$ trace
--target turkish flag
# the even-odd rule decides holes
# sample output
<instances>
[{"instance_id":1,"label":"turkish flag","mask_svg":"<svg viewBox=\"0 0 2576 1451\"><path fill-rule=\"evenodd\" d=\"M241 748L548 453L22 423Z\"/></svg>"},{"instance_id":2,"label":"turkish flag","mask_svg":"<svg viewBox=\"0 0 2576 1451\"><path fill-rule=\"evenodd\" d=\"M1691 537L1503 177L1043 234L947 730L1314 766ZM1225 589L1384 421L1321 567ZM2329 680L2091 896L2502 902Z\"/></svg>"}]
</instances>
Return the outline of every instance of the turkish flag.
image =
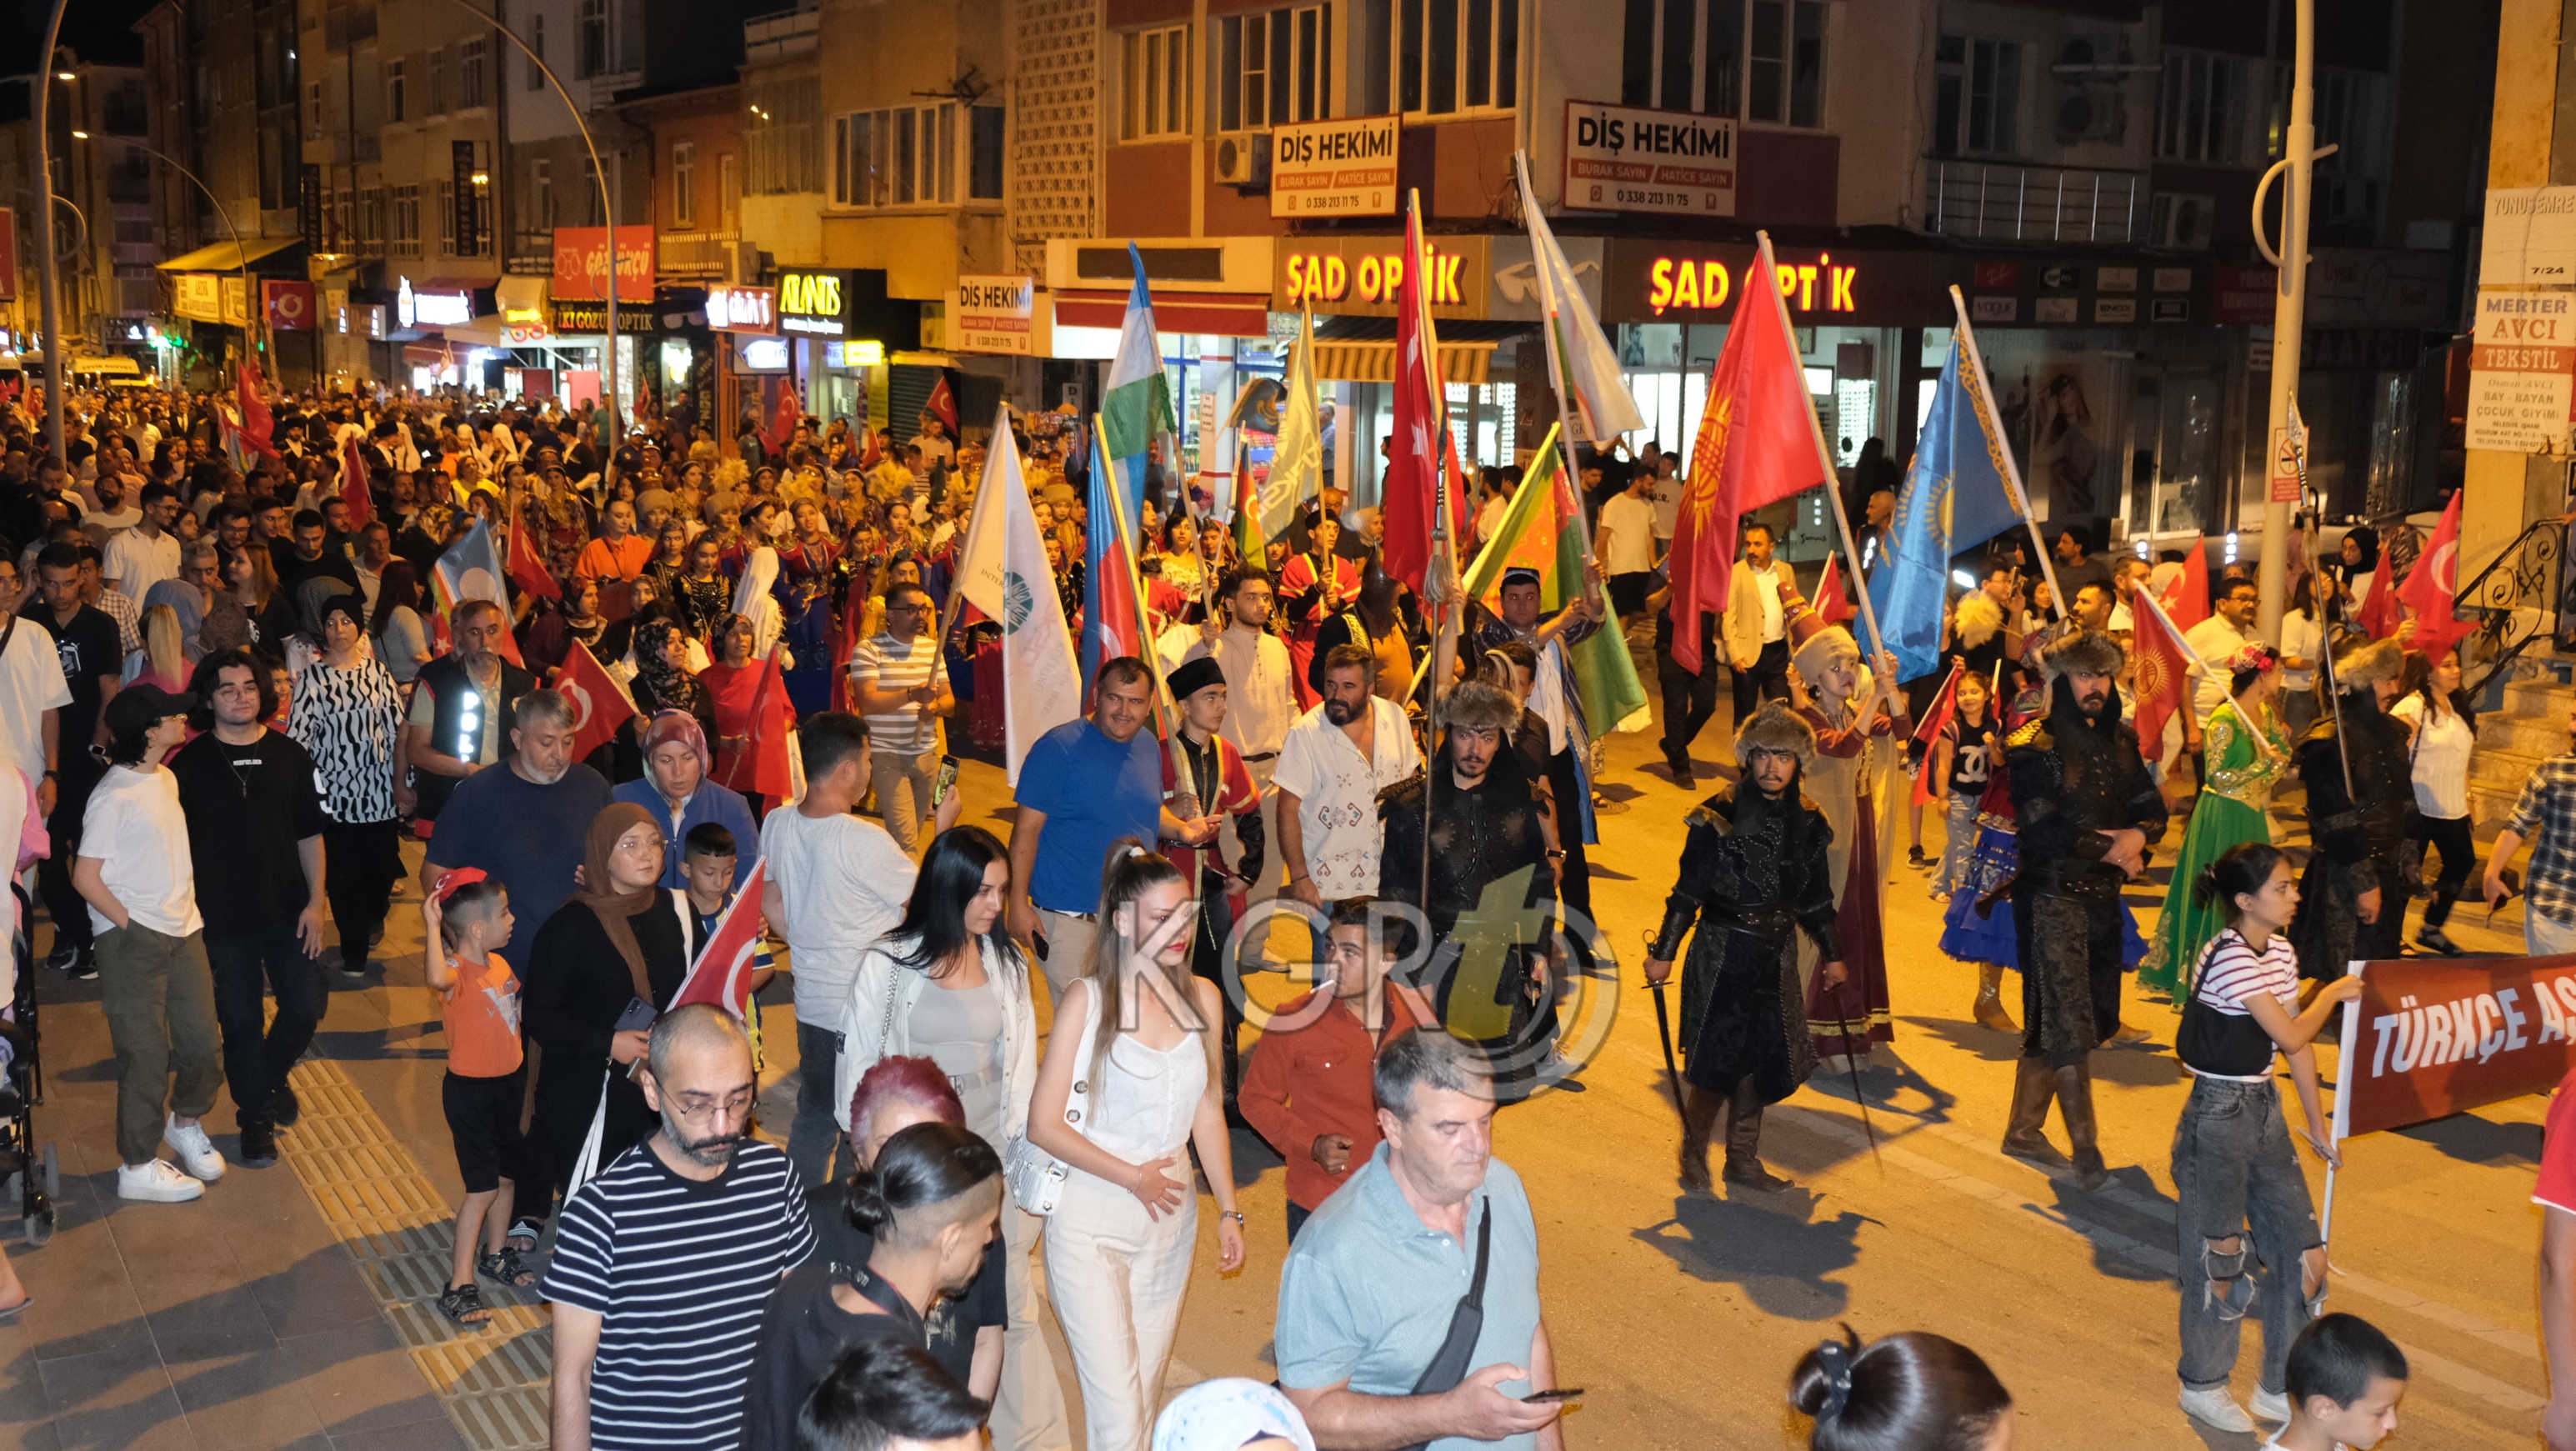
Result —
<instances>
[{"instance_id":1,"label":"turkish flag","mask_svg":"<svg viewBox=\"0 0 2576 1451\"><path fill-rule=\"evenodd\" d=\"M507 552L506 573L526 594L561 599L560 584L548 568L529 531L523 526L519 495L514 489L510 496L509 542Z\"/></svg>"},{"instance_id":2,"label":"turkish flag","mask_svg":"<svg viewBox=\"0 0 2576 1451\"><path fill-rule=\"evenodd\" d=\"M2132 651L2135 726L2143 757L2152 760L2160 755L2166 722L2180 711L2188 710L2192 690L2188 669L2192 656L2183 641L2183 631L2144 590L2134 594Z\"/></svg>"},{"instance_id":3,"label":"turkish flag","mask_svg":"<svg viewBox=\"0 0 2576 1451\"><path fill-rule=\"evenodd\" d=\"M1424 253L1418 209L1408 211L1401 276L1398 289L1395 375L1392 381L1392 427L1382 498L1383 570L1419 594L1423 592L1430 563L1436 496L1447 435L1445 388L1437 370L1438 344L1421 281ZM1450 518L1454 521L1469 516L1453 476Z\"/></svg>"},{"instance_id":4,"label":"turkish flag","mask_svg":"<svg viewBox=\"0 0 2576 1451\"><path fill-rule=\"evenodd\" d=\"M2397 596L2417 613L2413 647L2436 662L2458 641L2475 627L2456 620L2457 556L2463 491L2455 491L2423 553L2418 557Z\"/></svg>"},{"instance_id":5,"label":"turkish flag","mask_svg":"<svg viewBox=\"0 0 2576 1451\"><path fill-rule=\"evenodd\" d=\"M259 374L252 363L245 361L239 365L237 393L241 419L238 431L246 445L272 459L282 459L271 440L273 420L262 396Z\"/></svg>"},{"instance_id":6,"label":"turkish flag","mask_svg":"<svg viewBox=\"0 0 2576 1451\"><path fill-rule=\"evenodd\" d=\"M792 377L782 377L776 380L776 391L773 399L771 420L763 432L765 445L772 454L782 453L790 444L796 429L802 422L803 412Z\"/></svg>"},{"instance_id":7,"label":"turkish flag","mask_svg":"<svg viewBox=\"0 0 2576 1451\"><path fill-rule=\"evenodd\" d=\"M1956 707L1955 691L1960 676L1961 664L1955 659L1923 726L1917 732L1917 737L1935 745L1952 720ZM1938 765L1938 749L1927 749L1917 773L1910 803L1920 806L1935 800L1934 778Z\"/></svg>"},{"instance_id":8,"label":"turkish flag","mask_svg":"<svg viewBox=\"0 0 2576 1451\"><path fill-rule=\"evenodd\" d=\"M954 441L958 432L958 411L955 397L947 373L943 371L934 386L925 403L925 410L942 422L950 439Z\"/></svg>"},{"instance_id":9,"label":"turkish flag","mask_svg":"<svg viewBox=\"0 0 2576 1451\"><path fill-rule=\"evenodd\" d=\"M793 719L774 645L763 663L761 677L756 687L748 727L748 748L733 755L720 782L737 791L758 794L780 802L795 794L789 748Z\"/></svg>"},{"instance_id":10,"label":"turkish flag","mask_svg":"<svg viewBox=\"0 0 2576 1451\"><path fill-rule=\"evenodd\" d=\"M833 672L829 708L834 711L850 710L850 663L859 635L867 592L853 585L847 592L845 607L833 636Z\"/></svg>"},{"instance_id":11,"label":"turkish flag","mask_svg":"<svg viewBox=\"0 0 2576 1451\"><path fill-rule=\"evenodd\" d=\"M2404 619L2398 591L2394 581L2391 551L2382 546L2368 596L2353 621L2374 640L2388 638L2396 633Z\"/></svg>"},{"instance_id":12,"label":"turkish flag","mask_svg":"<svg viewBox=\"0 0 2576 1451\"><path fill-rule=\"evenodd\" d=\"M2186 631L2208 617L2210 612L2204 536L2197 536L2185 554L2180 572L2170 581L2159 602L2164 613L2180 630Z\"/></svg>"},{"instance_id":13,"label":"turkish flag","mask_svg":"<svg viewBox=\"0 0 2576 1451\"><path fill-rule=\"evenodd\" d=\"M765 862L755 862L740 883L733 900L723 911L672 1000L671 1009L698 1002L721 1006L739 1018L747 1018L750 981L764 936L765 918L761 902L765 880Z\"/></svg>"},{"instance_id":14,"label":"turkish flag","mask_svg":"<svg viewBox=\"0 0 2576 1451\"><path fill-rule=\"evenodd\" d=\"M555 688L573 705L575 738L570 753L576 761L613 739L620 727L641 714L624 684L602 666L577 639L570 644Z\"/></svg>"},{"instance_id":15,"label":"turkish flag","mask_svg":"<svg viewBox=\"0 0 2576 1451\"><path fill-rule=\"evenodd\" d=\"M1819 618L1828 626L1842 623L1854 618L1854 608L1846 594L1839 567L1840 554L1829 554L1818 581L1815 608Z\"/></svg>"},{"instance_id":16,"label":"turkish flag","mask_svg":"<svg viewBox=\"0 0 2576 1451\"><path fill-rule=\"evenodd\" d=\"M346 506L350 533L358 533L375 520L368 470L365 464L361 433L353 425L342 439L339 494Z\"/></svg>"},{"instance_id":17,"label":"turkish flag","mask_svg":"<svg viewBox=\"0 0 2576 1451\"><path fill-rule=\"evenodd\" d=\"M1777 284L1767 238L1746 281L1713 373L1691 458L1688 483L1679 508L1670 560L1674 659L1693 675L1702 669L1701 613L1725 610L1740 516L1828 481L1815 441L1814 403L1776 291Z\"/></svg>"}]
</instances>

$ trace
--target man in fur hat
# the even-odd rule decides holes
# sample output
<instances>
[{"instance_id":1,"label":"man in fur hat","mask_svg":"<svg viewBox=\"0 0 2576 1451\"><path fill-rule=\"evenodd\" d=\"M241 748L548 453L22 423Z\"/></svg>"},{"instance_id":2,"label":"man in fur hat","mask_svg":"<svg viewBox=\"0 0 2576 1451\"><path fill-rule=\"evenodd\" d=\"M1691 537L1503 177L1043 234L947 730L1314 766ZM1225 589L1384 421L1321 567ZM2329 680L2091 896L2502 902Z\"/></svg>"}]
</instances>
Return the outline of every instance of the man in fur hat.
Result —
<instances>
[{"instance_id":1,"label":"man in fur hat","mask_svg":"<svg viewBox=\"0 0 2576 1451\"><path fill-rule=\"evenodd\" d=\"M2300 884L2300 903L2289 932L2303 978L2341 978L2350 960L2398 957L2409 888L2400 855L2414 832L2416 806L2407 728L2385 709L2400 694L2401 649L2392 639L2355 642L2336 652L2333 681L2340 692L2340 732L2336 710L2323 710L2292 751L2305 790L2313 849Z\"/></svg>"},{"instance_id":2,"label":"man in fur hat","mask_svg":"<svg viewBox=\"0 0 2576 1451\"><path fill-rule=\"evenodd\" d=\"M1707 1146L1722 1119L1726 1182L1769 1191L1788 1186L1759 1163L1758 1145L1763 1109L1792 1094L1816 1066L1797 968L1797 935L1802 930L1820 953L1819 981L1838 987L1844 975L1826 850L1834 835L1820 810L1799 791L1802 772L1815 761L1816 734L1811 724L1781 701L1766 702L1736 733L1740 781L1710 796L1690 812L1677 879L1644 968L1650 984L1666 980L1686 933L1692 937L1683 975L1678 1036L1684 1061L1681 1183L1694 1193L1711 1189Z\"/></svg>"},{"instance_id":3,"label":"man in fur hat","mask_svg":"<svg viewBox=\"0 0 2576 1451\"><path fill-rule=\"evenodd\" d=\"M2047 714L2014 731L2005 750L2010 792L2018 823L2019 868L2011 889L2024 991L2024 1034L2005 1152L2044 1163L2063 1163L2042 1132L2050 1100L2057 1099L2071 1144L2078 1186L2095 1190L2108 1178L2097 1143L2089 1070L2090 1053L2117 1030L2122 959L2122 884L2142 873L2146 848L2164 833L2168 807L2142 757L2134 728L2123 720L2115 682L2124 653L2109 635L2086 629L2057 641L2044 660L2049 689Z\"/></svg>"},{"instance_id":4,"label":"man in fur hat","mask_svg":"<svg viewBox=\"0 0 2576 1451\"><path fill-rule=\"evenodd\" d=\"M1495 1056L1497 1092L1506 1103L1525 1097L1536 1068L1553 1044L1555 1016L1541 959L1554 928L1557 876L1540 820L1542 807L1510 738L1522 712L1508 692L1470 680L1452 688L1441 704L1445 739L1425 772L1380 793L1382 841L1379 895L1421 909L1431 928L1429 973L1437 1009L1450 1029L1480 1041ZM1569 1078L1561 1085L1578 1092L1582 1086Z\"/></svg>"}]
</instances>

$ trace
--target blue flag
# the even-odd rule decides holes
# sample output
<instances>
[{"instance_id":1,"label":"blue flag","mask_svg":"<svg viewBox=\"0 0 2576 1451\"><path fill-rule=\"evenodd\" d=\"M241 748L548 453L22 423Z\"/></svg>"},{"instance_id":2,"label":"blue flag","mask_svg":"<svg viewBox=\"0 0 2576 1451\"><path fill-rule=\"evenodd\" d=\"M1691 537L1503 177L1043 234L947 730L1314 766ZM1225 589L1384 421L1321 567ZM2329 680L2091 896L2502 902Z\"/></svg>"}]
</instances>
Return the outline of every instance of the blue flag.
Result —
<instances>
[{"instance_id":1,"label":"blue flag","mask_svg":"<svg viewBox=\"0 0 2576 1451\"><path fill-rule=\"evenodd\" d=\"M1952 348L1923 427L1883 545L1885 556L1873 571L1868 587L1886 648L1897 657L1899 680L1917 679L1937 669L1950 558L2018 524L2022 517L2004 470L2004 442L1966 373L1966 349L1955 330Z\"/></svg>"}]
</instances>

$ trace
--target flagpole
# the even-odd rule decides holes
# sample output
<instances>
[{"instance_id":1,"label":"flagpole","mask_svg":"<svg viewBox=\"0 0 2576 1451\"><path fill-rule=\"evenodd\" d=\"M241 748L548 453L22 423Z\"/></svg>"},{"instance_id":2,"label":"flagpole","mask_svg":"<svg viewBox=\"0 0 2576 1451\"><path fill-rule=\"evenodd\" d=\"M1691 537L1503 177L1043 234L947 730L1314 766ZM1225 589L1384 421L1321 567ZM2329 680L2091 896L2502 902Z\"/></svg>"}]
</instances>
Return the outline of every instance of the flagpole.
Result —
<instances>
[{"instance_id":1,"label":"flagpole","mask_svg":"<svg viewBox=\"0 0 2576 1451\"><path fill-rule=\"evenodd\" d=\"M1870 649L1868 664L1874 683L1872 700L1856 722L1865 733L1879 697L1896 693L1897 681L1881 678L1880 660L1886 653L1873 603L1860 566L1855 540L1841 495L1837 471L1819 419L1811 404L1804 410L1823 476L1822 485L1831 507L1853 579L1861 585L1855 590ZM1757 231L1759 275L1757 288L1776 309L1783 336L1794 340L1796 335L1780 290L1772 247L1767 231Z\"/></svg>"},{"instance_id":2,"label":"flagpole","mask_svg":"<svg viewBox=\"0 0 2576 1451\"><path fill-rule=\"evenodd\" d=\"M1134 532L1125 515L1123 496L1113 460L1107 461L1109 468L1113 536L1125 551L1139 638L1140 654L1154 684L1156 696L1166 722L1176 729L1179 715L1161 668L1156 640L1145 637L1149 616L1140 568L1140 560ZM1108 446L1104 415L1094 414L1099 446L1104 450ZM1105 632L1108 622L1100 622Z\"/></svg>"},{"instance_id":3,"label":"flagpole","mask_svg":"<svg viewBox=\"0 0 2576 1451\"><path fill-rule=\"evenodd\" d=\"M1579 457L1571 452L1580 445L1565 387L1566 379L1557 330L1558 302L1549 266L1539 264L1535 269L1540 293L1542 340L1550 362L1550 385L1559 409L1559 430L1568 441L1571 471L1583 562L1587 568L1584 597L1589 598L1589 567L1595 564L1593 532L1588 500L1584 498L1580 480ZM1535 211L1535 194L1528 181L1525 150L1514 151L1514 166L1525 211Z\"/></svg>"},{"instance_id":4,"label":"flagpole","mask_svg":"<svg viewBox=\"0 0 2576 1451\"><path fill-rule=\"evenodd\" d=\"M2032 538L2039 566L2051 592L2052 607L2061 619L2071 617L2071 602L2064 597L2054 572L2050 551L2038 527L2012 450L1991 427L1980 430L1998 441L1994 451L2002 466L2003 474L2015 506ZM2000 417L1960 289L1954 284L1949 290L1957 320L1958 345L1965 348L1983 423L1990 425Z\"/></svg>"}]
</instances>

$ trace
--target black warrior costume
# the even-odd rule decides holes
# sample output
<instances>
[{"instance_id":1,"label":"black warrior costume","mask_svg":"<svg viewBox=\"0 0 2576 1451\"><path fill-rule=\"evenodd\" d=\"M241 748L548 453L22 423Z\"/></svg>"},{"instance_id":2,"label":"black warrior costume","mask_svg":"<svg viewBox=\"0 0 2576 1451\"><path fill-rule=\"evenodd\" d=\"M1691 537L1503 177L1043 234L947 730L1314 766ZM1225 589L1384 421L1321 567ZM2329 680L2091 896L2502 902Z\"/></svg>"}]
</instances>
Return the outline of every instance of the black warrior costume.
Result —
<instances>
[{"instance_id":1,"label":"black warrior costume","mask_svg":"<svg viewBox=\"0 0 2576 1451\"><path fill-rule=\"evenodd\" d=\"M2334 711L2324 711L2294 749L2295 763L2304 784L2313 849L2299 885L2300 903L2289 932L2303 978L2343 977L2351 960L2399 957L2410 885L2403 861L2417 811L2407 728L2380 708L2376 683L2397 678L2403 658L2394 639L2355 646L2335 662L2342 728L2338 734ZM2360 921L2359 896L2375 887L2381 895L2376 922ZM2349 757L2350 789L2346 788L2345 761Z\"/></svg>"},{"instance_id":2,"label":"black warrior costume","mask_svg":"<svg viewBox=\"0 0 2576 1451\"><path fill-rule=\"evenodd\" d=\"M1669 962L1690 936L1688 956L1683 960L1678 1040L1685 1064L1683 1180L1694 1189L1707 1187L1706 1148L1716 1120L1724 1114L1728 1180L1771 1188L1779 1184L1760 1167L1756 1151L1763 1108L1791 1096L1817 1065L1797 965L1796 933L1803 930L1819 949L1821 963L1840 960L1827 849L1832 833L1821 812L1800 793L1798 774L1778 796L1762 792L1752 779L1748 758L1755 749L1795 753L1802 765L1814 755L1813 728L1780 702L1770 702L1738 732L1737 752L1745 777L1692 809L1676 882L1649 957Z\"/></svg>"},{"instance_id":3,"label":"black warrior costume","mask_svg":"<svg viewBox=\"0 0 2576 1451\"><path fill-rule=\"evenodd\" d=\"M2167 806L2143 759L2135 729L2121 719L2117 688L2108 688L2095 714L2080 710L2071 675L2116 676L2121 649L2109 635L2084 630L2053 647L2045 659L2051 678L2048 714L2012 733L2006 752L2009 788L2018 823L2019 870L2011 889L2024 991L2025 1028L2006 1151L2048 1163L2060 1160L2041 1132L2052 1095L2060 1105L2081 1187L2097 1188L2105 1176L2096 1140L2089 1072L2090 1053L2117 1030L2121 971L2121 868L2106 860L2112 831L2137 830L2152 844L2167 826Z\"/></svg>"}]
</instances>

